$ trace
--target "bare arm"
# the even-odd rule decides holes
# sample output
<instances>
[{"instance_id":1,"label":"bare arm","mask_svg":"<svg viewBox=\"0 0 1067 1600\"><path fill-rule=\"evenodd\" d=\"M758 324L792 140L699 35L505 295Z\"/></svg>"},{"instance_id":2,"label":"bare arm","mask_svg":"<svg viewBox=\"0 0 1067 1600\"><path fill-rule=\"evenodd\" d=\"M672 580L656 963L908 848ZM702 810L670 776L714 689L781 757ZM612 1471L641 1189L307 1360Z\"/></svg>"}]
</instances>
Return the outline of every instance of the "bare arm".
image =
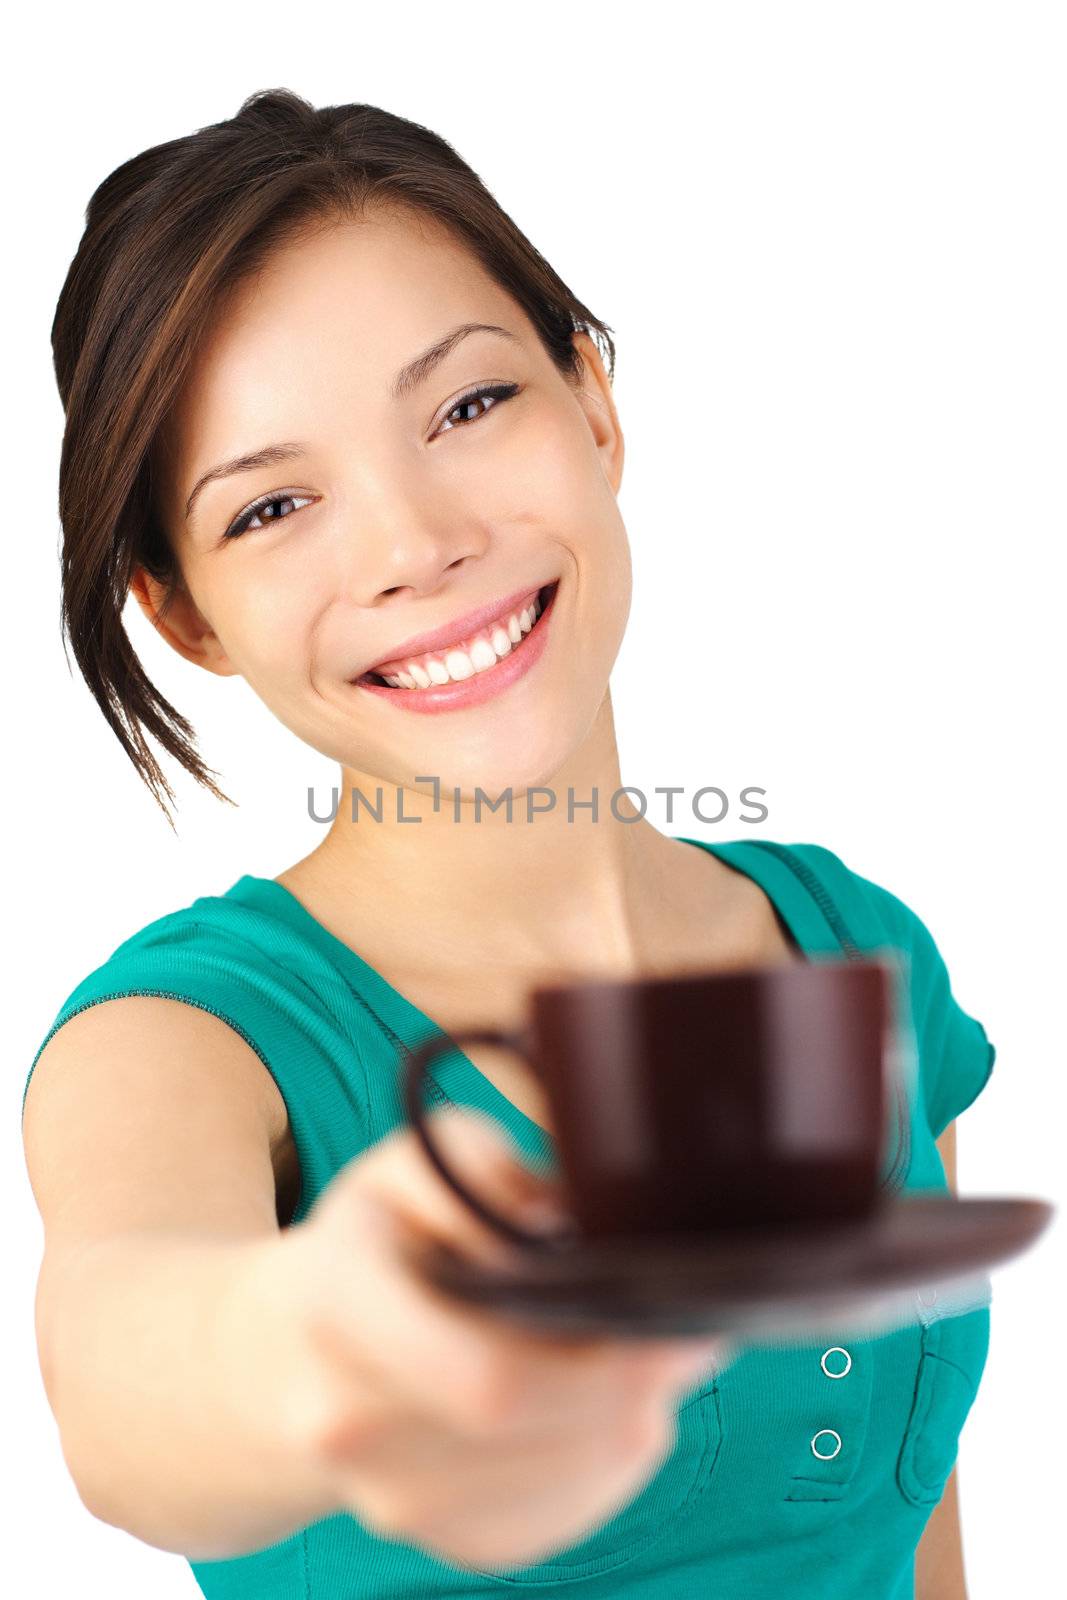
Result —
<instances>
[{"instance_id":1,"label":"bare arm","mask_svg":"<svg viewBox=\"0 0 1067 1600\"><path fill-rule=\"evenodd\" d=\"M606 1339L539 1334L445 1300L412 1264L411 1247L435 1240L464 1255L504 1248L433 1173L412 1130L398 1130L338 1172L305 1220L278 1232L271 1151L283 1144L273 1086L252 1049L220 1020L172 1000L127 997L108 1001L68 1021L41 1055L26 1101L25 1143L46 1239L37 1306L41 1365L70 1472L89 1511L151 1544L198 1559L223 1559L262 1548L333 1512L353 1512L370 1528L466 1564L523 1565L579 1537L632 1497L669 1450L678 1398L729 1346L721 1339ZM439 1116L504 1212L544 1197L545 1187L478 1115L451 1108Z\"/></svg>"},{"instance_id":2,"label":"bare arm","mask_svg":"<svg viewBox=\"0 0 1067 1600\"><path fill-rule=\"evenodd\" d=\"M176 1001L130 996L102 1003L67 1021L41 1054L27 1093L23 1137L30 1179L46 1228L35 1310L41 1370L67 1465L87 1509L154 1545L207 1559L272 1542L336 1507L323 1481L288 1449L276 1399L292 1366L271 1298L282 1295L293 1232L278 1232L271 1150L285 1105L268 1100L266 1071L247 1045L220 1020Z\"/></svg>"},{"instance_id":3,"label":"bare arm","mask_svg":"<svg viewBox=\"0 0 1067 1600\"><path fill-rule=\"evenodd\" d=\"M928 1520L917 1548L915 1562L915 1600L967 1600L960 1519L957 1471L954 1467L941 1500ZM956 1156L956 1124L954 1120L944 1131L937 1143L950 1190L957 1193Z\"/></svg>"}]
</instances>

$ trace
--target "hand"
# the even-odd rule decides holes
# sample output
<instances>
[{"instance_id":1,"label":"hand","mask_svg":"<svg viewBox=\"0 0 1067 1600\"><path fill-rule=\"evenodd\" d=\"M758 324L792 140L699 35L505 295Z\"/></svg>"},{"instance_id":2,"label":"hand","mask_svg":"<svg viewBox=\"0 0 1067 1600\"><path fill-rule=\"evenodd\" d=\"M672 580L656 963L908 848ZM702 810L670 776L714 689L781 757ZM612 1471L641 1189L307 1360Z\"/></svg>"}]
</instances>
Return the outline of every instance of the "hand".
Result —
<instances>
[{"instance_id":1,"label":"hand","mask_svg":"<svg viewBox=\"0 0 1067 1600\"><path fill-rule=\"evenodd\" d=\"M488 1261L515 1250L465 1207L432 1167L413 1131L405 1127L339 1172L304 1222L289 1230L292 1247L287 1293L298 1306L305 1360L289 1396L300 1412L299 1436L335 1487L337 1503L375 1531L419 1545L461 1564L525 1565L576 1540L630 1501L674 1447L674 1402L712 1362L726 1359L727 1339L573 1337L528 1330L490 1312L457 1303L418 1276L406 1260L412 1243L438 1241ZM431 1114L439 1141L460 1170L477 1174L480 1194L530 1227L534 1208L551 1202L551 1188L516 1159L502 1134L471 1112L454 1108Z\"/></svg>"}]
</instances>

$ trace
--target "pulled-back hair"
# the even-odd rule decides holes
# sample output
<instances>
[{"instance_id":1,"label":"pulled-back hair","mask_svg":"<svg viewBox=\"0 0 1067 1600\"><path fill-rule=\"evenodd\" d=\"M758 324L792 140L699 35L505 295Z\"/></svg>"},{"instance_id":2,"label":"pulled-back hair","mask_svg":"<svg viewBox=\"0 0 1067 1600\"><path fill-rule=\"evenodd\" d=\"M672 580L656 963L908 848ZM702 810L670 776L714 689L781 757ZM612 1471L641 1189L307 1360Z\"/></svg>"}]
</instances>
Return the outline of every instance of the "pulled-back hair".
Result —
<instances>
[{"instance_id":1,"label":"pulled-back hair","mask_svg":"<svg viewBox=\"0 0 1067 1600\"><path fill-rule=\"evenodd\" d=\"M321 222L359 216L370 204L407 207L444 223L527 314L555 367L573 381L583 365L572 335L581 329L595 339L614 377L615 349L610 329L579 301L448 143L425 127L368 104L315 107L287 88L254 92L231 118L154 146L118 166L97 188L87 207L85 229L60 294L52 327L53 362L66 418L59 474L59 509L63 535L61 630L97 703L129 758L170 821L174 793L146 738L148 734L218 799L229 802L196 750L194 729L149 680L126 632L122 616L135 568L140 566L163 586L162 621L182 581L152 490L155 447L201 338L224 297L284 239Z\"/></svg>"}]
</instances>

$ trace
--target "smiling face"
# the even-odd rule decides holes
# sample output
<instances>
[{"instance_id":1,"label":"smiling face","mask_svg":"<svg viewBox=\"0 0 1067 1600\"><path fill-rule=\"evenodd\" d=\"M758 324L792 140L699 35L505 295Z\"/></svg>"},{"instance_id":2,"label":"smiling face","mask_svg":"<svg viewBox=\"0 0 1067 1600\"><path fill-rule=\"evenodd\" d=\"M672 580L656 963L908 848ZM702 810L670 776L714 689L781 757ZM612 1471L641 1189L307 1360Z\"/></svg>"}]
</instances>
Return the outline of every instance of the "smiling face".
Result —
<instances>
[{"instance_id":1,"label":"smiling face","mask_svg":"<svg viewBox=\"0 0 1067 1600\"><path fill-rule=\"evenodd\" d=\"M624 449L607 375L592 339L575 336L586 366L580 383L560 374L523 311L454 237L429 218L375 211L364 220L331 224L275 249L264 270L234 291L205 337L157 451L159 506L184 582L160 629L181 654L218 674L238 673L290 731L352 772L399 784L429 773L467 793L542 783L562 767L593 727L626 626L631 596L631 556L616 500ZM431 685L440 680L417 637L442 631L430 653L457 682L425 689L384 686L368 669L411 656ZM530 614L508 627L508 611L559 580L548 610L526 637ZM491 326L452 340L445 354L396 380L413 359L469 323ZM154 614L162 589L140 572L133 589L146 612ZM216 468L258 453L259 464L198 483ZM471 652L451 655L454 634Z\"/></svg>"}]
</instances>

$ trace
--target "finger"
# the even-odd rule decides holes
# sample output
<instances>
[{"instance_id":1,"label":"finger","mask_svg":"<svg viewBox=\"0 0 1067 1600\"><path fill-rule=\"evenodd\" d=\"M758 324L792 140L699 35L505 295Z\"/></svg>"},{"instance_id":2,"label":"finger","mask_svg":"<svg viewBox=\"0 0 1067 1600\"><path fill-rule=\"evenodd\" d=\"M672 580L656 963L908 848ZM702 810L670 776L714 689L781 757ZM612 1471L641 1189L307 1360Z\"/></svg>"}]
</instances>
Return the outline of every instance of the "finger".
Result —
<instances>
[{"instance_id":1,"label":"finger","mask_svg":"<svg viewBox=\"0 0 1067 1600\"><path fill-rule=\"evenodd\" d=\"M568 1215L561 1184L527 1168L505 1131L484 1114L466 1108L450 1107L433 1112L427 1119L431 1137L445 1165L491 1209L522 1226L549 1230ZM364 1181L405 1213L412 1224L434 1238L443 1238L495 1260L518 1248L472 1210L437 1171L413 1130L406 1128L376 1145L360 1162Z\"/></svg>"}]
</instances>

